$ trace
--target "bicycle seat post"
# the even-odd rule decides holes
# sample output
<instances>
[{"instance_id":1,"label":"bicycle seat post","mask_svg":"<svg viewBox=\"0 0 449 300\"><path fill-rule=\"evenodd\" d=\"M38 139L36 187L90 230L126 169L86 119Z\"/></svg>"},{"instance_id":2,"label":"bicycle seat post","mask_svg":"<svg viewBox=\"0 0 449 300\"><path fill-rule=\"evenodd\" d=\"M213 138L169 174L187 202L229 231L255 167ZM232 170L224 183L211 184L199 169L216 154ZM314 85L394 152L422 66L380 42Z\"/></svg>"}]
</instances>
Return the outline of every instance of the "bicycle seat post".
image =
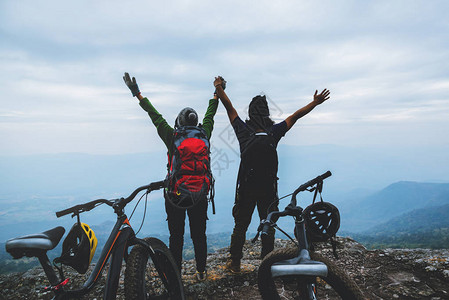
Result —
<instances>
[{"instance_id":1,"label":"bicycle seat post","mask_svg":"<svg viewBox=\"0 0 449 300\"><path fill-rule=\"evenodd\" d=\"M38 259L49 281L51 285L51 286L55 286L59 284L61 280L64 280L64 278L59 279L56 274L50 262L46 252L43 253L37 256Z\"/></svg>"}]
</instances>

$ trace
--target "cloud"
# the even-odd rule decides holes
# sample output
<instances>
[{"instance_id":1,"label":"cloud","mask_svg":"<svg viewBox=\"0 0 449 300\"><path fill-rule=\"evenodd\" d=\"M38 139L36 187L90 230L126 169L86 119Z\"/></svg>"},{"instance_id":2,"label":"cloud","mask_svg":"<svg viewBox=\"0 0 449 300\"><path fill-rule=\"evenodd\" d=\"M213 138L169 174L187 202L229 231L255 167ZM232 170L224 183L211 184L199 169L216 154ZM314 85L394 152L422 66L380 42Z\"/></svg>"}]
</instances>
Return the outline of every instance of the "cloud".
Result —
<instances>
[{"instance_id":1,"label":"cloud","mask_svg":"<svg viewBox=\"0 0 449 300\"><path fill-rule=\"evenodd\" d=\"M326 13L337 6L333 5L328 9L323 10L306 2L284 1L282 5L268 1L230 1L218 3L207 1L174 1L169 3L160 1L94 1L79 1L62 4L57 1L44 1L37 3L33 1L22 1L20 2L7 2L3 4L6 19L14 28L14 32L25 33L29 35L36 34L54 42L74 44L85 42L97 45L113 45L126 43L137 44L160 38L168 35L178 37L186 36L193 38L216 35L232 36L262 33L275 33L287 30L301 29L310 30L317 26L326 26ZM317 8L313 15L307 12Z\"/></svg>"},{"instance_id":2,"label":"cloud","mask_svg":"<svg viewBox=\"0 0 449 300\"><path fill-rule=\"evenodd\" d=\"M360 132L381 126L402 126L412 133L419 122L427 122L429 128L448 128L449 56L446 34L449 28L444 12L448 5L444 0L430 3L422 1L377 1L372 3L348 0L339 2L284 1L280 3L265 1L228 1L220 4L204 1L94 1L81 1L66 3L54 1L2 1L0 9L0 29L2 33L0 48L0 102L0 132L3 137L26 135L27 128L32 127L34 134L60 150L76 148L83 152L79 145L86 145L92 133L105 145L111 145L112 134L118 139L129 139L129 133L138 132L143 135L153 125L122 82L122 73L127 71L137 78L141 91L169 121L173 120L180 109L188 104L202 114L213 91L212 78L220 73L228 80L227 92L242 117L246 117L245 109L253 96L261 92L266 93L284 113L276 117L278 122L312 100L314 90L331 89L331 99L300 121L301 126L311 129L316 136L325 127L338 126L346 142L360 143L354 127ZM216 119L217 130L222 130L228 123L221 104ZM386 131L370 135L373 143L382 142ZM294 142L302 143L300 131L290 131ZM66 144L55 146L64 132L71 136L64 139ZM22 142L19 147L30 149L35 146ZM134 147L142 146L136 138ZM440 137L435 135L435 143L439 143ZM99 134L104 129L108 134Z\"/></svg>"}]
</instances>

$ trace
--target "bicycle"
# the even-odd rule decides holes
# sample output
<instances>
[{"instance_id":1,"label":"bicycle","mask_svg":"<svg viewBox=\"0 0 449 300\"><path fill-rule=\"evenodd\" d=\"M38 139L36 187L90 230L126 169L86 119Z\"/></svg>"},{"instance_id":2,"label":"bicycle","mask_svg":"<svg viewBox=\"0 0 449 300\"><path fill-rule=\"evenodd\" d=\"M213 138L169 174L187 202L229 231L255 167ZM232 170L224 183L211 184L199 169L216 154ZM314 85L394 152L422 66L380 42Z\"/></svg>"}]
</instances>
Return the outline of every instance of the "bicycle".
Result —
<instances>
[{"instance_id":1,"label":"bicycle","mask_svg":"<svg viewBox=\"0 0 449 300\"><path fill-rule=\"evenodd\" d=\"M290 299L317 299L317 296L324 299L364 299L362 292L353 280L331 260L311 250L311 242L325 241L333 237L338 230L340 222L338 208L327 202L323 202L321 195L323 180L332 175L330 171L327 172L299 186L292 194L291 201L284 211L274 211L268 214L267 219L261 221L257 234L254 240L258 238L260 232L264 235L268 234L268 228L273 227L281 231L294 242L296 246L282 249L277 249L268 254L262 261L258 271L258 288L263 299ZM294 232L297 242L284 231L278 227L276 223L279 217L290 216L294 218L295 222ZM313 204L304 209L297 205L296 195L304 191L315 192ZM317 278L331 286L333 291L327 288L318 291ZM319 191L321 202L314 202ZM336 247L333 242L334 255Z\"/></svg>"},{"instance_id":2,"label":"bicycle","mask_svg":"<svg viewBox=\"0 0 449 300\"><path fill-rule=\"evenodd\" d=\"M6 242L6 250L16 259L24 257L37 257L50 283L45 289L54 293L54 300L79 298L89 293L98 282L109 258L110 260L103 299L115 299L119 282L122 260L126 261L124 288L126 299L185 299L184 291L180 273L168 248L163 242L155 238L137 238L124 211L125 206L130 202L142 191L147 190L141 198L153 191L164 187L164 181L159 181L137 188L129 197L110 200L98 199L63 210L55 213L58 218L69 214L77 217L78 224L88 225L80 222L80 214L89 211L102 204L112 207L117 216L117 220L92 272L81 288L73 290L63 289L69 280L64 275L61 263L57 263L63 256L52 261L59 273L58 277L47 256L47 251L55 248L60 241L65 231L64 227L59 226L45 232L11 239ZM76 268L79 273L86 272L90 259L85 266ZM65 254L75 256L76 246ZM63 243L63 251L69 237L70 231ZM128 251L131 246L132 248L128 255Z\"/></svg>"}]
</instances>

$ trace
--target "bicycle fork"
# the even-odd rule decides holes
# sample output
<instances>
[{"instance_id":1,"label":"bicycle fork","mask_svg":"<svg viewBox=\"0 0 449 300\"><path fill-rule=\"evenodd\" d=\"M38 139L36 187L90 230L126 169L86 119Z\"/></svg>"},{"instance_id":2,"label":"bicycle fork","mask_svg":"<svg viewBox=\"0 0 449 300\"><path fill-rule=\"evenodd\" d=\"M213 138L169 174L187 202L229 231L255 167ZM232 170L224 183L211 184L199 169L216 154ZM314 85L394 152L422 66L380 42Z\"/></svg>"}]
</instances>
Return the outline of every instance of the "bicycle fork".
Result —
<instances>
[{"instance_id":1,"label":"bicycle fork","mask_svg":"<svg viewBox=\"0 0 449 300\"><path fill-rule=\"evenodd\" d=\"M315 280L316 277L326 277L328 273L328 268L324 263L311 260L309 252L309 246L307 241L304 218L300 220L295 220L295 234L299 244L298 246L299 250L298 256L293 258L275 263L271 266L271 271L272 277L289 276L304 276L304 278L313 278ZM315 283L307 282L301 283L302 287L300 289L303 293L307 293L308 299L316 300L315 291Z\"/></svg>"}]
</instances>

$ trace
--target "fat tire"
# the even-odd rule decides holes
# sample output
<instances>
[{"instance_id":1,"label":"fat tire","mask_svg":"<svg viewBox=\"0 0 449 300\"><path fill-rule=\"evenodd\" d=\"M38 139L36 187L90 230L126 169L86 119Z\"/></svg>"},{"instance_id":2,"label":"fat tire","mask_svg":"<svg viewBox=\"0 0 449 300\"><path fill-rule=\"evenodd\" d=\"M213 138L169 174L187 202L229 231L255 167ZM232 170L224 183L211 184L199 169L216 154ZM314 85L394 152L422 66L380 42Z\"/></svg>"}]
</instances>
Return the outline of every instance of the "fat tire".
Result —
<instances>
[{"instance_id":1,"label":"fat tire","mask_svg":"<svg viewBox=\"0 0 449 300\"><path fill-rule=\"evenodd\" d=\"M150 251L141 245L135 245L132 249L127 260L125 274L124 286L125 294L125 299L129 300L142 299L154 299L146 296L154 291L146 291L146 272L148 272L147 265L151 260ZM165 287L169 294L169 295L154 297L157 299L185 299L183 286L180 274L173 257L167 246L160 240L156 238L145 238L144 241L149 244L155 253L155 264L160 264L168 282L169 288ZM159 276L157 271L154 276Z\"/></svg>"},{"instance_id":2,"label":"fat tire","mask_svg":"<svg viewBox=\"0 0 449 300\"><path fill-rule=\"evenodd\" d=\"M318 253L314 252L310 252L311 259L313 260L322 262L326 264L328 268L328 275L325 277L321 277L321 279L331 286L334 290L342 299L355 300L361 300L365 299L363 294L355 282L340 268L332 261ZM298 248L288 248L286 249L277 249L273 251L264 258L259 268L258 275L258 283L259 291L263 299L271 300L280 299L280 298L273 279L271 276L271 267L274 263L296 257L298 252Z\"/></svg>"}]
</instances>

